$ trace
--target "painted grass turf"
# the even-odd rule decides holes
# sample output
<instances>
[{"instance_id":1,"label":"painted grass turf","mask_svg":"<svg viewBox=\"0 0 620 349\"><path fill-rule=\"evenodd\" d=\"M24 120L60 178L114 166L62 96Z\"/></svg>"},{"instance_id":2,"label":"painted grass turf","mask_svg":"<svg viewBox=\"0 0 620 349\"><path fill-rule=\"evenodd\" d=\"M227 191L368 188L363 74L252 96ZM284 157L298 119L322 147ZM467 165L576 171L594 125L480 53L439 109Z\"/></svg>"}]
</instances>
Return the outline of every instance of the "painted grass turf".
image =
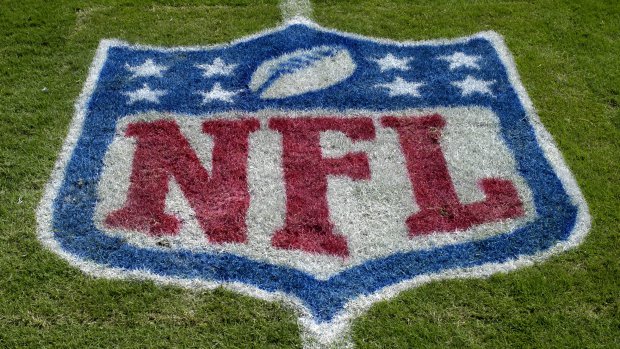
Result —
<instances>
[{"instance_id":1,"label":"painted grass turf","mask_svg":"<svg viewBox=\"0 0 620 349\"><path fill-rule=\"evenodd\" d=\"M81 1L0 1L0 251L0 347L300 347L295 313L278 303L268 303L222 290L196 293L173 287L160 288L149 282L111 281L86 277L40 246L36 238L34 212L67 130L74 106L99 39L114 37L138 43L162 45L195 45L228 41L278 24L281 16L276 2L247 1L175 2ZM484 30L495 30L504 35L526 87L545 126L554 137L587 198L593 219L593 228L581 247L537 266L483 280L461 280L433 283L405 292L392 301L379 303L354 323L353 336L358 348L403 347L620 347L620 253L620 184L620 7L615 3L558 1L520 2L400 1L313 1L315 20L321 25L359 34L405 40L463 36Z\"/></svg>"}]
</instances>

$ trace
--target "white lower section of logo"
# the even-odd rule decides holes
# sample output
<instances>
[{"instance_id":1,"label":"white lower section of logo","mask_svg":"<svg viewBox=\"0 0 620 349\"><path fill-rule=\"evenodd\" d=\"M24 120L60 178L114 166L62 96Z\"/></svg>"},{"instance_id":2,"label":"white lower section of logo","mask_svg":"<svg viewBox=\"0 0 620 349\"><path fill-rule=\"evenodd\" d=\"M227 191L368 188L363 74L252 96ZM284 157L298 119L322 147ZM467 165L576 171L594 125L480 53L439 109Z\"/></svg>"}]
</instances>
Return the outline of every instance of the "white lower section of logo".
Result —
<instances>
[{"instance_id":1,"label":"white lower section of logo","mask_svg":"<svg viewBox=\"0 0 620 349\"><path fill-rule=\"evenodd\" d=\"M421 117L438 114L445 122L445 126L436 129L441 151L456 195L463 206L473 206L488 199L480 184L482 180L492 178L513 184L524 212L507 219L496 219L449 229L440 224L435 232L413 233L409 217L428 209L429 203L424 202L424 190L450 194L448 188L436 188L444 182L429 183L432 187L424 189L420 181L421 176L411 174L413 164L409 163L397 129L388 127L382 114L361 112L350 115L322 112L285 115L275 112L264 112L249 115L225 114L202 118L157 114L144 114L126 118L119 122L115 138L105 158L105 167L98 190L99 198L95 213L96 225L106 233L120 236L136 246L168 250L173 249L226 252L305 271L320 279L326 279L341 271L369 260L395 253L429 248L484 238L510 231L533 219L535 215L530 189L516 171L515 162L500 135L497 117L490 110L479 108L447 108L442 109L390 112L390 117ZM169 174L167 180L169 187L162 202L164 212L180 221L176 234L155 234L110 223L109 217L127 205L131 183L136 181L137 141L138 130L128 136L128 125L149 124L164 120L175 124L212 182L218 181L214 168L214 146L218 132L206 133L204 123L208 120L242 120L257 119L257 125L248 135L247 158L247 189L249 200L244 220L246 236L227 240L204 234L206 224L196 212L200 199L192 197L187 183L200 179L193 167L182 168L184 174ZM343 122L368 118L375 133L373 140L353 140L345 133L334 130L320 131L320 153L324 161L344 159L359 155L368 159L369 175L355 179L355 174L326 175L326 201L328 220L335 236L343 237L346 253L308 248L281 248L273 236L291 221L291 203L304 206L304 201L295 201L294 195L304 195L303 191L295 192L291 171L285 173L283 162L293 167L282 146L294 147L295 138L304 135L285 133L275 126L274 119L307 120L325 117L335 118ZM441 216L454 214L440 207L436 207ZM306 210L315 210L317 206L311 203ZM427 223L418 223L422 231ZM311 167L302 171L317 171ZM232 201L230 205L243 201Z\"/></svg>"}]
</instances>

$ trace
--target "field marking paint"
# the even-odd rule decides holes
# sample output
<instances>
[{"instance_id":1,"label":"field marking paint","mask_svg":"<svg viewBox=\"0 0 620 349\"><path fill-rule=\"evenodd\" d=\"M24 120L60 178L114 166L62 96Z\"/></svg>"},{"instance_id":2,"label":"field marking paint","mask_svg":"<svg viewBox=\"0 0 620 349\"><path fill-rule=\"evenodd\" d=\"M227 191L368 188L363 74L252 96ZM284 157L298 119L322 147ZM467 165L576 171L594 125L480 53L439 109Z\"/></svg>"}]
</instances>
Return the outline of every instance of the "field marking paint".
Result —
<instances>
[{"instance_id":1,"label":"field marking paint","mask_svg":"<svg viewBox=\"0 0 620 349\"><path fill-rule=\"evenodd\" d=\"M310 0L281 0L279 5L282 15L284 21L287 22L296 18L301 18L312 19L312 8Z\"/></svg>"},{"instance_id":2,"label":"field marking paint","mask_svg":"<svg viewBox=\"0 0 620 349\"><path fill-rule=\"evenodd\" d=\"M207 47L227 47L278 31L295 23L302 23L322 31L352 38L396 45L437 45L462 42L475 38L486 38L496 50L507 72L509 80L516 91L534 130L537 141L578 211L573 232L567 240L558 242L555 246L545 251L500 263L490 263L468 268L455 268L433 274L421 275L352 299L329 322L318 322L301 300L294 296L280 292L269 292L250 285L237 282L216 282L199 279L179 278L157 275L145 270L128 270L107 267L81 258L64 250L55 238L52 224L53 204L65 176L65 170L80 136L86 115L87 107L108 54L110 47L121 46L140 48L153 48L148 46L132 45L116 40L101 40L81 94L75 105L75 115L69 127L69 132L45 189L41 202L37 210L38 234L40 241L48 248L88 275L112 279L135 280L152 280L163 285L176 285L196 290L223 287L250 296L270 301L282 301L294 308L299 316L299 322L305 347L320 347L336 345L349 346L351 321L369 308L376 302L393 298L401 292L423 284L444 279L486 277L499 272L503 273L540 262L553 255L575 247L584 239L591 225L591 218L584 197L551 136L544 128L520 80L514 61L501 36L494 32L483 32L470 37L452 40L438 40L415 42L397 42L386 39L374 39L323 28L297 16L310 12L309 1L283 1L281 6L284 17L291 20L284 26L227 44ZM203 47L182 48L185 51L199 50ZM178 51L181 49L160 49L164 51ZM291 6L300 3L304 6Z\"/></svg>"}]
</instances>

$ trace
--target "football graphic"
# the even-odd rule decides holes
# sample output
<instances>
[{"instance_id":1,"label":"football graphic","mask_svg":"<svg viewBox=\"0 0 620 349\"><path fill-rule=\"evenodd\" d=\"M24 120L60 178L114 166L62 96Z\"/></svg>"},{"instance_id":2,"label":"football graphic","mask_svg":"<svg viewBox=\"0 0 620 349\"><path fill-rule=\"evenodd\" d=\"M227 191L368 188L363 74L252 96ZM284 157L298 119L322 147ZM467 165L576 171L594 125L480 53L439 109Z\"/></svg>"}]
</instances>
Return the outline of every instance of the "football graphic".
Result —
<instances>
[{"instance_id":1,"label":"football graphic","mask_svg":"<svg viewBox=\"0 0 620 349\"><path fill-rule=\"evenodd\" d=\"M319 46L309 49L301 49L263 62L253 74L249 86L252 91L260 93L261 99L279 99L302 94L327 88L343 81L352 75L357 66L346 48L335 46Z\"/></svg>"}]
</instances>

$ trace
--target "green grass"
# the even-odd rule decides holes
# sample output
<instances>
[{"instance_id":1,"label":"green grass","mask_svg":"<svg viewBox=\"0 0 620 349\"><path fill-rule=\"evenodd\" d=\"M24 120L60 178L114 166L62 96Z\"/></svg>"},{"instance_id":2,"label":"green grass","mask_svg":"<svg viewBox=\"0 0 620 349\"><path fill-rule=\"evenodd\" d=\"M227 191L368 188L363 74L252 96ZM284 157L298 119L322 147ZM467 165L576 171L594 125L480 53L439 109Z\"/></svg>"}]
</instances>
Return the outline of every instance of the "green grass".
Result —
<instances>
[{"instance_id":1,"label":"green grass","mask_svg":"<svg viewBox=\"0 0 620 349\"><path fill-rule=\"evenodd\" d=\"M197 293L173 287L158 287L149 282L114 281L89 278L40 246L36 238L34 212L63 140L98 40L113 37L141 43L167 45L197 45L228 41L275 25L281 20L276 1L169 1L133 3L129 1L0 1L0 347L297 347L301 346L294 312L278 303L268 303L222 290ZM314 19L322 25L360 34L406 40L462 36L486 29L501 32L516 60L521 77L547 129L552 133L586 196L593 218L593 228L581 247L536 266L482 280L462 280L438 282L402 293L396 299L378 304L354 323L353 336L359 348L460 347L620 347L620 227L620 6L614 2L572 1L462 1L314 1Z\"/></svg>"}]
</instances>

